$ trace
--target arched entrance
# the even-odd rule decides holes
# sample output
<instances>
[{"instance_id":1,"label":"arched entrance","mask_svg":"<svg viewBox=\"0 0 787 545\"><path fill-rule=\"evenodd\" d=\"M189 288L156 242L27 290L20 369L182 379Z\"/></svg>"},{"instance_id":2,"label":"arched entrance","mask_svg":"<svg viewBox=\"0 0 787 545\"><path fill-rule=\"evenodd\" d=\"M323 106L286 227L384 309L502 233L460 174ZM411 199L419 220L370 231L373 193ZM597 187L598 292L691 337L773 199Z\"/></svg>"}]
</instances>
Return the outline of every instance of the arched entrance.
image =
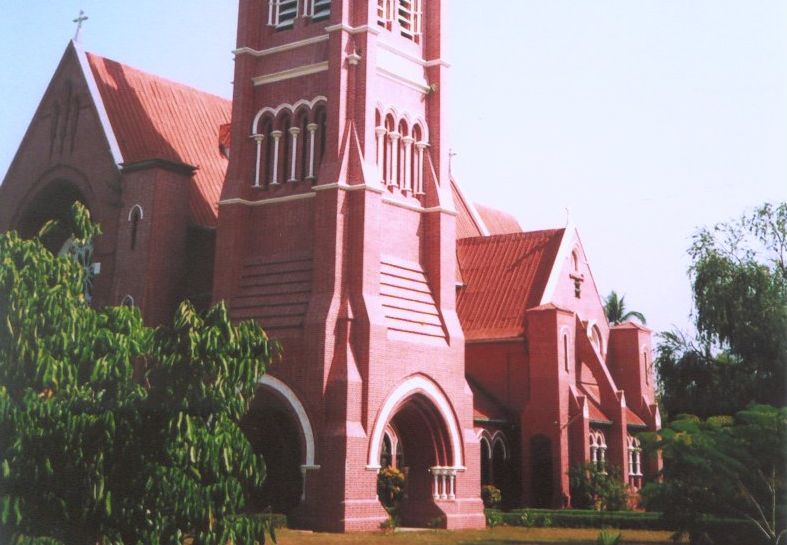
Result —
<instances>
[{"instance_id":1,"label":"arched entrance","mask_svg":"<svg viewBox=\"0 0 787 545\"><path fill-rule=\"evenodd\" d=\"M36 236L45 223L51 220L59 220L61 227L51 232L43 241L47 248L54 253L58 253L71 234L68 225L70 210L74 202L78 201L87 206L86 199L77 186L65 180L56 180L46 185L30 202L26 204L14 227L24 239Z\"/></svg>"},{"instance_id":2,"label":"arched entrance","mask_svg":"<svg viewBox=\"0 0 787 545\"><path fill-rule=\"evenodd\" d=\"M372 434L369 457L368 469L379 469L382 461L393 462L393 453L397 453L403 467L398 468L406 475L405 496L399 507L401 523L408 526L426 526L441 518L445 524L444 512L440 507L440 502L453 501L456 495L456 481L458 473L462 468L462 443L458 425L449 401L436 384L421 375L406 379L388 398L382 408ZM386 430L395 430L397 447L391 443L390 432L386 435Z\"/></svg>"},{"instance_id":3,"label":"arched entrance","mask_svg":"<svg viewBox=\"0 0 787 545\"><path fill-rule=\"evenodd\" d=\"M249 410L241 425L256 452L262 454L266 467L266 480L261 492L250 500L250 508L259 511L270 508L277 513L290 514L305 498L305 482L307 471L319 467L314 464L314 440L312 427L301 402L290 388L274 377L267 375L260 382L260 386Z\"/></svg>"}]
</instances>

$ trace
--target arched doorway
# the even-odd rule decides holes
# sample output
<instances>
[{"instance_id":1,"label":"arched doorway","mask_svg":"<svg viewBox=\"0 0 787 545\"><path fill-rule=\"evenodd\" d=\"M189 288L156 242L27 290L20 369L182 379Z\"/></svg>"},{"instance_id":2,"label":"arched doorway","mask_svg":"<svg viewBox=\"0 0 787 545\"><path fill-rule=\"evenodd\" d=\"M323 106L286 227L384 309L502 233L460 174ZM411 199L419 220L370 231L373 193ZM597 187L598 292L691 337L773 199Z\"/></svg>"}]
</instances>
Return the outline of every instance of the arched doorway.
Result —
<instances>
[{"instance_id":1,"label":"arched doorway","mask_svg":"<svg viewBox=\"0 0 787 545\"><path fill-rule=\"evenodd\" d=\"M551 442L548 437L541 435L536 435L530 441L531 468L533 496L535 507L552 507L553 489L553 468Z\"/></svg>"},{"instance_id":2,"label":"arched doorway","mask_svg":"<svg viewBox=\"0 0 787 545\"><path fill-rule=\"evenodd\" d=\"M303 406L292 390L275 377L265 375L248 412L240 424L256 452L262 454L266 467L266 480L260 493L251 498L249 508L260 511L270 508L277 513L290 514L305 498L305 479L308 470L318 468L314 463L314 440L312 428Z\"/></svg>"},{"instance_id":3,"label":"arched doorway","mask_svg":"<svg viewBox=\"0 0 787 545\"><path fill-rule=\"evenodd\" d=\"M43 241L46 247L54 253L58 253L71 235L68 223L71 206L78 201L87 206L86 199L78 187L66 180L57 180L50 183L33 198L30 202L26 204L14 227L23 238L31 238L37 235L46 222L53 219L59 221L61 227L48 234Z\"/></svg>"},{"instance_id":4,"label":"arched doorway","mask_svg":"<svg viewBox=\"0 0 787 545\"><path fill-rule=\"evenodd\" d=\"M444 511L440 507L441 502L454 500L456 496L456 479L463 459L461 434L449 401L436 384L422 376L416 376L406 380L395 389L383 405L372 434L369 456L369 468L380 467L381 456L386 461L391 460L391 454L397 450L390 441L386 444L386 430L395 430L397 444L401 446L400 457L402 465L399 469L406 475L405 496L399 507L400 522L407 526L425 526L441 519L445 525Z\"/></svg>"}]
</instances>

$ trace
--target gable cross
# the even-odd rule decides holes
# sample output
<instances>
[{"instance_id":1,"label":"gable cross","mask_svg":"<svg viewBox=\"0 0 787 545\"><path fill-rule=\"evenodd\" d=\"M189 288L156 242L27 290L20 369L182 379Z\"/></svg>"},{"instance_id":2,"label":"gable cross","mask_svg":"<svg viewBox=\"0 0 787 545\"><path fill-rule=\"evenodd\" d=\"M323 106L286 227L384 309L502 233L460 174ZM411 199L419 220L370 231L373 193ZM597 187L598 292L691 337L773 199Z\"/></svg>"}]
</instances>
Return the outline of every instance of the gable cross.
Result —
<instances>
[{"instance_id":1,"label":"gable cross","mask_svg":"<svg viewBox=\"0 0 787 545\"><path fill-rule=\"evenodd\" d=\"M83 10L80 9L79 16L72 21L77 24L76 33L75 31L74 41L77 42L79 41L79 37L83 22L89 19L85 14Z\"/></svg>"}]
</instances>

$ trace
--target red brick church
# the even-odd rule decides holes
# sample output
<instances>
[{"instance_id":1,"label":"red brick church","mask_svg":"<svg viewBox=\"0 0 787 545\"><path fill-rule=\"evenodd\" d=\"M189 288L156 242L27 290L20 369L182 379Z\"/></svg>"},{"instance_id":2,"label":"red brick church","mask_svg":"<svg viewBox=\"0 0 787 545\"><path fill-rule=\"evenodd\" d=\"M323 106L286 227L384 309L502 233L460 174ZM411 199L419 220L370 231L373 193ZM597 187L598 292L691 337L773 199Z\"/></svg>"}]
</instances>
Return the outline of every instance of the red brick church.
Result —
<instances>
[{"instance_id":1,"label":"red brick church","mask_svg":"<svg viewBox=\"0 0 787 545\"><path fill-rule=\"evenodd\" d=\"M481 484L497 484L511 505L570 506L567 470L582 461L618 466L635 491L660 464L641 455L635 433L660 426L653 385L650 331L636 323L609 326L577 231L572 227L527 233L509 214L470 203L448 171L450 130L445 109L448 92L445 28L448 0L241 0L232 102L83 51L77 43L69 44L0 189L0 227L32 235L47 219L62 216L74 200L82 201L105 230L93 253L100 272L95 281L94 304L136 304L150 323L164 322L185 296L202 305L226 300L234 319L256 319L283 347L284 356L260 382L259 393L244 426L270 467L266 495L257 502L289 513L298 525L337 531L376 529L387 516L376 496L377 473L383 465L396 465L407 474L407 497L401 509L404 524L423 525L439 519L448 528L483 527Z\"/></svg>"}]
</instances>

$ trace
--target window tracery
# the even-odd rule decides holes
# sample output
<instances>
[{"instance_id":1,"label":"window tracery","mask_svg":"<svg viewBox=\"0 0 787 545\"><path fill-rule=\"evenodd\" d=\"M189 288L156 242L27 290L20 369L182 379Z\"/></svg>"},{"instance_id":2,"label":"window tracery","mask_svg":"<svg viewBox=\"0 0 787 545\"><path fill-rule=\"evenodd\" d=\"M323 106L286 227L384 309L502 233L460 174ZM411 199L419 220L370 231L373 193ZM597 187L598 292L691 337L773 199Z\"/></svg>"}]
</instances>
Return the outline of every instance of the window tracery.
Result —
<instances>
[{"instance_id":1,"label":"window tracery","mask_svg":"<svg viewBox=\"0 0 787 545\"><path fill-rule=\"evenodd\" d=\"M606 456L607 446L604 433L599 430L591 430L589 437L591 463L597 468L603 471L605 469L606 461Z\"/></svg>"},{"instance_id":2,"label":"window tracery","mask_svg":"<svg viewBox=\"0 0 787 545\"><path fill-rule=\"evenodd\" d=\"M641 487L643 474L642 472L641 459L642 450L640 440L636 437L628 435L627 439L628 461L628 465L629 469L628 473L629 479L629 484L636 488Z\"/></svg>"}]
</instances>

